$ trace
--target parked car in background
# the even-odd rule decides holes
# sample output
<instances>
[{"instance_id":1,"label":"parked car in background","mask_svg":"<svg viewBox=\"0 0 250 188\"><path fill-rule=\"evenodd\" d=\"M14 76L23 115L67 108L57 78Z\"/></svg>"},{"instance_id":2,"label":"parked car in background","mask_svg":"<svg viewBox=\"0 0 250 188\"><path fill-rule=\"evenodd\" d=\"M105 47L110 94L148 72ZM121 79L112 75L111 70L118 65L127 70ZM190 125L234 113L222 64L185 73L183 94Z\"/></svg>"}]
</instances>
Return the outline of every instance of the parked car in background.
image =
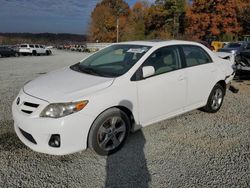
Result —
<instances>
[{"instance_id":1,"label":"parked car in background","mask_svg":"<svg viewBox=\"0 0 250 188\"><path fill-rule=\"evenodd\" d=\"M229 53L233 55L235 60L235 64L236 76L240 77L243 76L250 76L250 41L246 41L242 42L231 42L225 45L225 47L219 50L219 52L224 53Z\"/></svg>"},{"instance_id":2,"label":"parked car in background","mask_svg":"<svg viewBox=\"0 0 250 188\"><path fill-rule=\"evenodd\" d=\"M172 40L163 42L146 42L142 41L118 43L105 48L78 63L44 75L28 83L21 89L12 106L15 131L22 142L35 151L56 155L70 154L90 147L99 154L104 155L112 154L122 147L130 131L135 131L141 128L165 119L202 107L205 112L215 113L220 109L228 86L234 75L232 67L228 60L221 59L213 52L199 43Z\"/></svg>"},{"instance_id":3,"label":"parked car in background","mask_svg":"<svg viewBox=\"0 0 250 188\"><path fill-rule=\"evenodd\" d=\"M87 46L85 45L79 45L77 49L77 51L82 52L86 52L87 48Z\"/></svg>"},{"instance_id":4,"label":"parked car in background","mask_svg":"<svg viewBox=\"0 0 250 188\"><path fill-rule=\"evenodd\" d=\"M0 46L0 57L8 57L13 56L18 57L19 56L19 52L14 49L14 48L6 46Z\"/></svg>"},{"instance_id":5,"label":"parked car in background","mask_svg":"<svg viewBox=\"0 0 250 188\"><path fill-rule=\"evenodd\" d=\"M19 47L19 53L23 55L35 55L33 56L40 55L50 55L52 53L50 49L46 49L45 46L37 44L21 44Z\"/></svg>"},{"instance_id":6,"label":"parked car in background","mask_svg":"<svg viewBox=\"0 0 250 188\"><path fill-rule=\"evenodd\" d=\"M217 51L222 52L227 52L231 53L235 55L239 55L242 52L246 52L250 53L250 42L231 42L227 44L222 48Z\"/></svg>"}]
</instances>

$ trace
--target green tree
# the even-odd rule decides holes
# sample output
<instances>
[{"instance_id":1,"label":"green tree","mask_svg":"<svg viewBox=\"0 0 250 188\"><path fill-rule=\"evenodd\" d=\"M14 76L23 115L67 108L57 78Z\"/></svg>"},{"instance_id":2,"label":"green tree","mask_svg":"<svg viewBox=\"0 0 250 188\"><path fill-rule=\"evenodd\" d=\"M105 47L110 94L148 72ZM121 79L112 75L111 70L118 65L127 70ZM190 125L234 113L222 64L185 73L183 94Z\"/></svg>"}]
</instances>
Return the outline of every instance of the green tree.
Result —
<instances>
[{"instance_id":1,"label":"green tree","mask_svg":"<svg viewBox=\"0 0 250 188\"><path fill-rule=\"evenodd\" d=\"M156 0L156 4L164 6L164 9L167 11L165 23L168 31L170 32L173 38L178 37L179 33L183 33L184 28L183 30L184 25L183 18L185 14L186 0Z\"/></svg>"},{"instance_id":2,"label":"green tree","mask_svg":"<svg viewBox=\"0 0 250 188\"><path fill-rule=\"evenodd\" d=\"M242 9L240 9L238 16L239 14L239 21L242 27L243 34L250 34L250 4L249 4Z\"/></svg>"}]
</instances>

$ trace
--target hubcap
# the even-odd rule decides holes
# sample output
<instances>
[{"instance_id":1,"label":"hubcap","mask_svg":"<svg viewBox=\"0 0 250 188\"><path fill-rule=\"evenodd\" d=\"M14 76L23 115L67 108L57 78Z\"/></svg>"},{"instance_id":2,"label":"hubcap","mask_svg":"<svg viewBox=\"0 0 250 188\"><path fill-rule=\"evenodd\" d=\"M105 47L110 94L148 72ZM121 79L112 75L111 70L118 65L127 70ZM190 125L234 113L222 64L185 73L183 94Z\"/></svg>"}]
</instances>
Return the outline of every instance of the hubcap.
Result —
<instances>
[{"instance_id":1,"label":"hubcap","mask_svg":"<svg viewBox=\"0 0 250 188\"><path fill-rule=\"evenodd\" d=\"M125 137L126 131L126 125L124 121L121 117L117 116L115 116L106 120L100 127L98 131L97 139L99 147L106 151L108 151L112 150L116 148L121 144Z\"/></svg>"},{"instance_id":2,"label":"hubcap","mask_svg":"<svg viewBox=\"0 0 250 188\"><path fill-rule=\"evenodd\" d=\"M215 92L214 93L213 97L212 98L212 106L213 110L217 110L221 105L223 97L223 93L221 89L217 88Z\"/></svg>"}]
</instances>

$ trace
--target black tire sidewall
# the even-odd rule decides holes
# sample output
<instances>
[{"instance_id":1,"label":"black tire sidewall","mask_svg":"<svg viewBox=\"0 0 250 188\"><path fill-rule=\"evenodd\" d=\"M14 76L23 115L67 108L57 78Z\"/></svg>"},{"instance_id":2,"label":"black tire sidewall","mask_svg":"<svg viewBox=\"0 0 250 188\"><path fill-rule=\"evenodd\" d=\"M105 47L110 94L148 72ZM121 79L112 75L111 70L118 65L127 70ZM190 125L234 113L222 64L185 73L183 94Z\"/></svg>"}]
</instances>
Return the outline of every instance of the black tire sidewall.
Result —
<instances>
[{"instance_id":1,"label":"black tire sidewall","mask_svg":"<svg viewBox=\"0 0 250 188\"><path fill-rule=\"evenodd\" d=\"M97 154L102 155L109 155L116 152L117 151L123 146L128 135L130 127L130 121L127 115L122 111L117 108L112 108L105 111L98 116L92 125L89 133L88 142L88 146L94 150ZM103 123L105 121L111 117L113 116L120 116L124 121L126 125L126 131L124 139L120 145L116 148L112 150L108 151L106 151L99 147L97 140L98 131L100 127Z\"/></svg>"}]
</instances>

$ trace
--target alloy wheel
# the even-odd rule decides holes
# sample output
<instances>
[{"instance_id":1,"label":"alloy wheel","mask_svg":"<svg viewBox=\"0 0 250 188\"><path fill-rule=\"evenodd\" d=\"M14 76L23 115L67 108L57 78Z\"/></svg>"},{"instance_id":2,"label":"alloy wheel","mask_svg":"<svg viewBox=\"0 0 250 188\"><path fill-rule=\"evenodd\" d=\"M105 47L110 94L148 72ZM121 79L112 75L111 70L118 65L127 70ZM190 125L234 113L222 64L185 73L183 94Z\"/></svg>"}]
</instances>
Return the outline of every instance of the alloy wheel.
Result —
<instances>
[{"instance_id":1,"label":"alloy wheel","mask_svg":"<svg viewBox=\"0 0 250 188\"><path fill-rule=\"evenodd\" d=\"M126 125L124 121L121 117L117 116L113 116L113 117L107 119L100 127L97 134L97 140L99 147L106 151L110 151L116 148L122 143L125 138L126 134Z\"/></svg>"},{"instance_id":2,"label":"alloy wheel","mask_svg":"<svg viewBox=\"0 0 250 188\"><path fill-rule=\"evenodd\" d=\"M223 91L219 88L217 88L214 93L212 97L212 103L211 108L212 106L213 110L216 110L221 106L223 98Z\"/></svg>"}]
</instances>

